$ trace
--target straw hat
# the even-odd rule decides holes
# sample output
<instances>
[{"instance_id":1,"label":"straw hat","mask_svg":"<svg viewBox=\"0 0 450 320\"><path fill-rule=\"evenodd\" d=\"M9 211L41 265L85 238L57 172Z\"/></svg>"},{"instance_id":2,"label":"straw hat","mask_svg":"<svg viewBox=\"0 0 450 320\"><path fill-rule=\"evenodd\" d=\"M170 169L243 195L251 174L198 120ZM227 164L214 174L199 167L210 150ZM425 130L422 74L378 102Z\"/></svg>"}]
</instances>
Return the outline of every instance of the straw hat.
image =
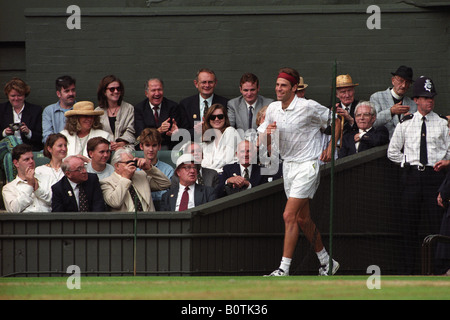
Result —
<instances>
[{"instance_id":1,"label":"straw hat","mask_svg":"<svg viewBox=\"0 0 450 320\"><path fill-rule=\"evenodd\" d=\"M94 105L92 102L88 101L82 101L78 102L73 105L73 109L66 112L65 111L65 116L67 117L76 115L87 116L92 116L103 115L105 111L101 110L94 110Z\"/></svg>"},{"instance_id":2,"label":"straw hat","mask_svg":"<svg viewBox=\"0 0 450 320\"><path fill-rule=\"evenodd\" d=\"M303 77L300 77L298 85L297 91L300 91L306 89L308 86L308 84L305 84L304 81Z\"/></svg>"},{"instance_id":3,"label":"straw hat","mask_svg":"<svg viewBox=\"0 0 450 320\"><path fill-rule=\"evenodd\" d=\"M346 74L347 75L341 75L337 76L336 81L336 88L351 87L357 86L360 84L354 84L350 75Z\"/></svg>"}]
</instances>

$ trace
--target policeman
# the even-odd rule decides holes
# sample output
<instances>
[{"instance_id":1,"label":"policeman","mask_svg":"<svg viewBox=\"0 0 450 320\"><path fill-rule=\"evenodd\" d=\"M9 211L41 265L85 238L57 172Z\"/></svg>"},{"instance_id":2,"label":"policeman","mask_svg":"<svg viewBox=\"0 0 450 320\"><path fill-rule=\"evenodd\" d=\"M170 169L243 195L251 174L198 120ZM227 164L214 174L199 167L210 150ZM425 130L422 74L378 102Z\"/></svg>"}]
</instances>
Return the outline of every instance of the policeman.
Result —
<instances>
[{"instance_id":1,"label":"policeman","mask_svg":"<svg viewBox=\"0 0 450 320\"><path fill-rule=\"evenodd\" d=\"M443 214L442 208L438 206L436 199L438 190L445 177L444 166L448 166L450 157L450 145L448 121L445 117L441 117L433 111L435 102L436 90L433 82L430 78L422 76L414 82L413 93L414 101L417 105L417 112L406 116L396 127L388 148L388 158L395 163L400 164L401 170L401 214L401 226L403 238L403 258L400 262L402 273L412 274L415 266L415 258L420 248L422 240L426 235L439 233L439 229Z\"/></svg>"}]
</instances>

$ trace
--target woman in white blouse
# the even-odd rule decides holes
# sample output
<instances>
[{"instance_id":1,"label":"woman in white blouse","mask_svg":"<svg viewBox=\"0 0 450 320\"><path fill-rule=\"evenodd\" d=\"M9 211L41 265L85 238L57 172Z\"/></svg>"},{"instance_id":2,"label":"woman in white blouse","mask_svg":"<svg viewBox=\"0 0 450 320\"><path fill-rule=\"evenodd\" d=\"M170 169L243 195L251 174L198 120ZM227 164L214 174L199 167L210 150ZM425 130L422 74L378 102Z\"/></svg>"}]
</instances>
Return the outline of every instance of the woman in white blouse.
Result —
<instances>
[{"instance_id":1,"label":"woman in white blouse","mask_svg":"<svg viewBox=\"0 0 450 320\"><path fill-rule=\"evenodd\" d=\"M237 161L236 153L237 147L241 140L242 140L238 132L235 128L230 126L229 120L226 107L219 104L213 104L208 109L205 116L205 120L203 124L203 140L204 144L203 149L203 157L202 166L208 168L216 170L220 174L224 165L233 163Z\"/></svg>"}]
</instances>

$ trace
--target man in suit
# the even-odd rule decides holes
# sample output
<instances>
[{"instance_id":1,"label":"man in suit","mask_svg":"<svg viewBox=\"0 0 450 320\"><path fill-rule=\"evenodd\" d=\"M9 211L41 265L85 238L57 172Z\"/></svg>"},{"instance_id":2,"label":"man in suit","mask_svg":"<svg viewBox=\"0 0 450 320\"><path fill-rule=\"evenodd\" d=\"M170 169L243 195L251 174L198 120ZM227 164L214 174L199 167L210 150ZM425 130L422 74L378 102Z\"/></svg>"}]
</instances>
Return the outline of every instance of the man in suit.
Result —
<instances>
[{"instance_id":1,"label":"man in suit","mask_svg":"<svg viewBox=\"0 0 450 320\"><path fill-rule=\"evenodd\" d=\"M65 175L62 179L52 186L52 212L101 212L106 210L100 185L99 180L97 175L93 173L88 173L83 157L79 155L72 155L63 160L61 167Z\"/></svg>"},{"instance_id":2,"label":"man in suit","mask_svg":"<svg viewBox=\"0 0 450 320\"><path fill-rule=\"evenodd\" d=\"M217 103L222 105L226 108L228 99L214 93L218 80L213 70L205 68L201 68L197 73L194 84L198 91L198 94L185 98L178 103L184 108L187 118L189 131L191 135L191 139L195 141L200 141L203 118L208 108L212 105ZM196 135L197 139L194 139Z\"/></svg>"},{"instance_id":3,"label":"man in suit","mask_svg":"<svg viewBox=\"0 0 450 320\"><path fill-rule=\"evenodd\" d=\"M106 204L114 211L125 212L133 212L136 210L140 212L153 212L155 209L151 194L152 191L164 190L170 187L170 180L156 167L151 164L150 160L141 158L134 158L129 149L119 149L114 154L110 163L115 167L115 171L107 178L101 180L101 187ZM135 170L138 168L142 170Z\"/></svg>"},{"instance_id":4,"label":"man in suit","mask_svg":"<svg viewBox=\"0 0 450 320\"><path fill-rule=\"evenodd\" d=\"M255 131L257 127L256 122L256 118L257 112L261 110L265 106L270 104L274 100L269 98L259 95L260 86L258 77L251 73L245 73L241 76L239 88L241 93L241 96L229 100L227 106L230 125L238 130L242 139L244 139L245 134L248 130Z\"/></svg>"},{"instance_id":5,"label":"man in suit","mask_svg":"<svg viewBox=\"0 0 450 320\"><path fill-rule=\"evenodd\" d=\"M355 87L359 85L358 83L354 84L350 75L346 74L337 76L336 81L336 96L339 101L336 105L336 112L344 121L342 129L342 134L357 128L356 127L354 114L356 106L359 101L355 99Z\"/></svg>"},{"instance_id":6,"label":"man in suit","mask_svg":"<svg viewBox=\"0 0 450 320\"><path fill-rule=\"evenodd\" d=\"M172 149L175 143L171 141L172 134L179 128L187 128L188 124L187 117L184 109L175 102L164 97L164 84L162 80L157 78L153 78L146 81L145 90L146 99L135 105L134 111L135 117L135 131L136 137L139 137L142 132L145 128L156 128L161 134L163 139L162 144L162 149L168 150Z\"/></svg>"},{"instance_id":7,"label":"man in suit","mask_svg":"<svg viewBox=\"0 0 450 320\"><path fill-rule=\"evenodd\" d=\"M373 125L376 119L376 111L374 105L370 102L366 101L362 101L355 107L355 119L358 129L347 132L343 135L343 141L338 153L340 158L370 149L371 148L389 143L389 132L385 126L373 127Z\"/></svg>"},{"instance_id":8,"label":"man in suit","mask_svg":"<svg viewBox=\"0 0 450 320\"><path fill-rule=\"evenodd\" d=\"M246 190L264 183L268 182L269 176L261 174L261 167L256 162L256 148L254 144L247 140L242 140L237 147L237 157L239 162L232 164L225 165L219 180L219 184L216 189L216 193L219 198L227 195Z\"/></svg>"},{"instance_id":9,"label":"man in suit","mask_svg":"<svg viewBox=\"0 0 450 320\"><path fill-rule=\"evenodd\" d=\"M415 113L417 110L417 105L413 100L405 95L413 81L413 72L412 68L405 66L400 66L396 71L392 73L391 82L393 86L386 89L386 90L377 92L371 95L370 101L374 103L377 113L377 119L374 125L377 126L384 125L388 130L391 139L395 128L400 121L406 115Z\"/></svg>"},{"instance_id":10,"label":"man in suit","mask_svg":"<svg viewBox=\"0 0 450 320\"><path fill-rule=\"evenodd\" d=\"M4 92L8 99L8 101L0 105L0 130L3 138L12 135L16 136L22 143L31 145L34 151L39 151L43 149L42 136L42 107L25 101L26 97L30 94L30 87L22 80L18 78L14 78L5 85Z\"/></svg>"},{"instance_id":11,"label":"man in suit","mask_svg":"<svg viewBox=\"0 0 450 320\"><path fill-rule=\"evenodd\" d=\"M194 158L194 162L198 165L197 184L215 188L219 183L219 177L217 171L213 169L202 167L201 165L203 157L203 151L201 145L192 141L190 141L182 148L183 154L191 154ZM178 176L174 174L171 178L172 184L172 188L179 184L179 180Z\"/></svg>"},{"instance_id":12,"label":"man in suit","mask_svg":"<svg viewBox=\"0 0 450 320\"><path fill-rule=\"evenodd\" d=\"M194 157L190 154L183 154L178 158L175 173L179 179L179 184L170 188L168 192L164 194L162 199L161 208L164 211L183 211L200 205L216 199L216 196L213 188L200 185L196 183L197 180L198 166L195 162Z\"/></svg>"}]
</instances>

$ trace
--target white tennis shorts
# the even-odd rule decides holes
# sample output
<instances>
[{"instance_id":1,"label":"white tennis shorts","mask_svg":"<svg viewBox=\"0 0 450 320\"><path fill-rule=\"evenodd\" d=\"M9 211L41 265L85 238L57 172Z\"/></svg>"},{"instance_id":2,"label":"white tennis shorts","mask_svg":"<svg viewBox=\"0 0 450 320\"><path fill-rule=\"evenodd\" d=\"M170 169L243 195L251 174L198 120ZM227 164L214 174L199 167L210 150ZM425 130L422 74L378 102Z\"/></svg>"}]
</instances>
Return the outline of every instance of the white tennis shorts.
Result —
<instances>
[{"instance_id":1,"label":"white tennis shorts","mask_svg":"<svg viewBox=\"0 0 450 320\"><path fill-rule=\"evenodd\" d=\"M283 161L283 169L284 187L287 198L288 197L303 199L307 198L312 199L319 185L320 179L319 169L321 168L318 160L311 160L309 161L301 162Z\"/></svg>"}]
</instances>

